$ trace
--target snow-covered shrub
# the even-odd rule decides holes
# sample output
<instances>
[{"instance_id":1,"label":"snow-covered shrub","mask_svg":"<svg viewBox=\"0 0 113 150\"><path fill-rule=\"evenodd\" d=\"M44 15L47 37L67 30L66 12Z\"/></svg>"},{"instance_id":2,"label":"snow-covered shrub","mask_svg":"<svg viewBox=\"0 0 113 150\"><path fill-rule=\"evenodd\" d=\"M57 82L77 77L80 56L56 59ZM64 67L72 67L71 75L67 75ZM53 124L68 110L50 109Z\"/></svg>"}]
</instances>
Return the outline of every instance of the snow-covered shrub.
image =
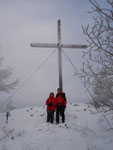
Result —
<instances>
[{"instance_id":1,"label":"snow-covered shrub","mask_svg":"<svg viewBox=\"0 0 113 150\"><path fill-rule=\"evenodd\" d=\"M82 72L81 73L81 77L83 80L84 84L88 91L91 95L95 104L96 104L98 108L100 105L104 105L113 106L111 99L113 99L112 86L113 88L113 2L110 0L104 1L105 5L104 7L103 4L96 0L95 1L91 0L89 0L92 5L92 9L89 13L94 15L93 17L93 21L94 21L92 26L88 25L87 26L83 26L83 32L87 37L88 44L89 46L87 51L84 51L85 61L83 64Z\"/></svg>"}]
</instances>

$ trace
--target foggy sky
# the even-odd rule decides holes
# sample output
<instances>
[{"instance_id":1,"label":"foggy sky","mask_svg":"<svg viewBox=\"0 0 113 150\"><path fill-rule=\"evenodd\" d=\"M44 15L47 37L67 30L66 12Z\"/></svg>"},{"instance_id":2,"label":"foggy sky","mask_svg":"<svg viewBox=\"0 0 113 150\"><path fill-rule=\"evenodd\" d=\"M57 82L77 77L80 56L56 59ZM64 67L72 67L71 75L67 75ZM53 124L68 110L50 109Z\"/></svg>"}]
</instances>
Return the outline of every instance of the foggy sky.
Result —
<instances>
[{"instance_id":1,"label":"foggy sky","mask_svg":"<svg viewBox=\"0 0 113 150\"><path fill-rule=\"evenodd\" d=\"M13 70L13 74L11 80L19 78L20 82L18 86L22 84L25 80L41 64L54 49L46 49L29 47L31 43L41 43L45 42L52 43L57 43L57 20L61 18L62 43L71 44L87 44L86 38L83 34L81 25L86 25L91 23L91 16L87 12L91 6L88 0L9 0L0 0L0 56L3 56L5 59L3 63L4 67L10 66ZM55 93L58 87L58 55L56 51L51 57L33 77L14 95L11 99L16 107L32 106L36 106L45 105L45 102L48 96L51 91ZM85 102L87 102L91 99L88 93L85 92L86 89L84 87L81 83L80 79L76 76L74 74L75 71L72 66L64 55L62 55L63 63L63 89L66 94L68 103ZM64 49L78 70L82 67L82 55L83 49ZM14 91L8 94L1 93L0 97L0 104L11 95Z\"/></svg>"}]
</instances>

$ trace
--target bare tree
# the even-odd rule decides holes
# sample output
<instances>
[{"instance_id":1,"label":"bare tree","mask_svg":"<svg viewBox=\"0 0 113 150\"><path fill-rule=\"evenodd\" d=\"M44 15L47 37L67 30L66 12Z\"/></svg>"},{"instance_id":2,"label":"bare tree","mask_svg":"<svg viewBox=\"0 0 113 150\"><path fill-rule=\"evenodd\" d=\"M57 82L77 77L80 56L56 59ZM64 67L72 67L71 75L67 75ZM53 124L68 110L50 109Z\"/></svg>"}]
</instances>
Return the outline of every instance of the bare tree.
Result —
<instances>
[{"instance_id":1,"label":"bare tree","mask_svg":"<svg viewBox=\"0 0 113 150\"><path fill-rule=\"evenodd\" d=\"M87 61L88 62L83 63L83 68L81 69L82 73L81 74L81 78L83 78L84 84L86 87L87 85L87 89L91 89L91 91L93 95L93 101L97 102L98 104L111 105L111 104L110 100L113 99L113 91L112 93L113 85L113 0L106 0L102 1L105 7L106 8L101 7L102 5L102 3L99 4L99 0L98 2L95 0L89 0L92 6L92 10L88 13L90 13L94 14L93 21L93 25L91 28L90 25L84 26L83 27L83 33L87 36L87 40L89 44L89 48L87 52L84 52L84 57L88 58Z\"/></svg>"},{"instance_id":2,"label":"bare tree","mask_svg":"<svg viewBox=\"0 0 113 150\"><path fill-rule=\"evenodd\" d=\"M8 81L10 77L12 74L12 69L9 67L5 69L2 69L1 64L2 66L3 59L1 56L0 61L0 68L1 66L0 73L0 92L4 92L8 93L15 88L15 87L18 83L19 82L17 78L15 81L11 82Z\"/></svg>"}]
</instances>

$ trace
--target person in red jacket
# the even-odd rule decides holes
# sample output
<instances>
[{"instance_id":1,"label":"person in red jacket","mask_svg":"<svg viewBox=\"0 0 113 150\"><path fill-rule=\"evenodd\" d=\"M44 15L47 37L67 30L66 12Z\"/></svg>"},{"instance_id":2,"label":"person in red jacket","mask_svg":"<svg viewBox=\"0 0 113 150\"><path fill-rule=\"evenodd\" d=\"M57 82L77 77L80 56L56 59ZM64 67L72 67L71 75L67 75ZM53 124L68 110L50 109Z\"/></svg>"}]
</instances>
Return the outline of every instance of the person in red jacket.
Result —
<instances>
[{"instance_id":1,"label":"person in red jacket","mask_svg":"<svg viewBox=\"0 0 113 150\"><path fill-rule=\"evenodd\" d=\"M47 110L47 122L53 123L54 119L54 112L56 108L56 98L54 97L54 93L50 93L49 96L50 97L46 100Z\"/></svg>"},{"instance_id":2,"label":"person in red jacket","mask_svg":"<svg viewBox=\"0 0 113 150\"><path fill-rule=\"evenodd\" d=\"M56 122L58 125L59 121L59 117L61 114L62 118L62 123L66 122L65 121L65 116L64 112L66 107L67 102L66 98L65 93L64 94L60 88L57 89L56 100Z\"/></svg>"}]
</instances>

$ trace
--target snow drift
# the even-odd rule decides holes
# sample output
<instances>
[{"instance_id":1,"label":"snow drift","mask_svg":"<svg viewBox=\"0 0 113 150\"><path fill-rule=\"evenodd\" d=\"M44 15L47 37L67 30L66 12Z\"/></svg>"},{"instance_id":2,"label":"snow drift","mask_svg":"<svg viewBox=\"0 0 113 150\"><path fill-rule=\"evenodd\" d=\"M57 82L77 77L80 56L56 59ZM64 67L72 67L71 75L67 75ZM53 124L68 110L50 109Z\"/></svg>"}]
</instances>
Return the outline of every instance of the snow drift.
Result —
<instances>
[{"instance_id":1,"label":"snow drift","mask_svg":"<svg viewBox=\"0 0 113 150\"><path fill-rule=\"evenodd\" d=\"M38 107L32 108L34 107L28 108L18 109L11 111L11 115L9 118L8 124L6 124L6 118L5 113L0 113L0 150L112 150L113 148L113 129L111 129L111 126L113 126L113 110L107 112L108 108L104 108L106 112L102 113L100 109L99 112L92 106L87 104L68 104L65 112L66 118L66 123L62 124L63 123L56 125L54 121L54 124L46 123L46 108L44 107L36 108ZM106 121L105 117L107 118L108 122Z\"/></svg>"}]
</instances>

